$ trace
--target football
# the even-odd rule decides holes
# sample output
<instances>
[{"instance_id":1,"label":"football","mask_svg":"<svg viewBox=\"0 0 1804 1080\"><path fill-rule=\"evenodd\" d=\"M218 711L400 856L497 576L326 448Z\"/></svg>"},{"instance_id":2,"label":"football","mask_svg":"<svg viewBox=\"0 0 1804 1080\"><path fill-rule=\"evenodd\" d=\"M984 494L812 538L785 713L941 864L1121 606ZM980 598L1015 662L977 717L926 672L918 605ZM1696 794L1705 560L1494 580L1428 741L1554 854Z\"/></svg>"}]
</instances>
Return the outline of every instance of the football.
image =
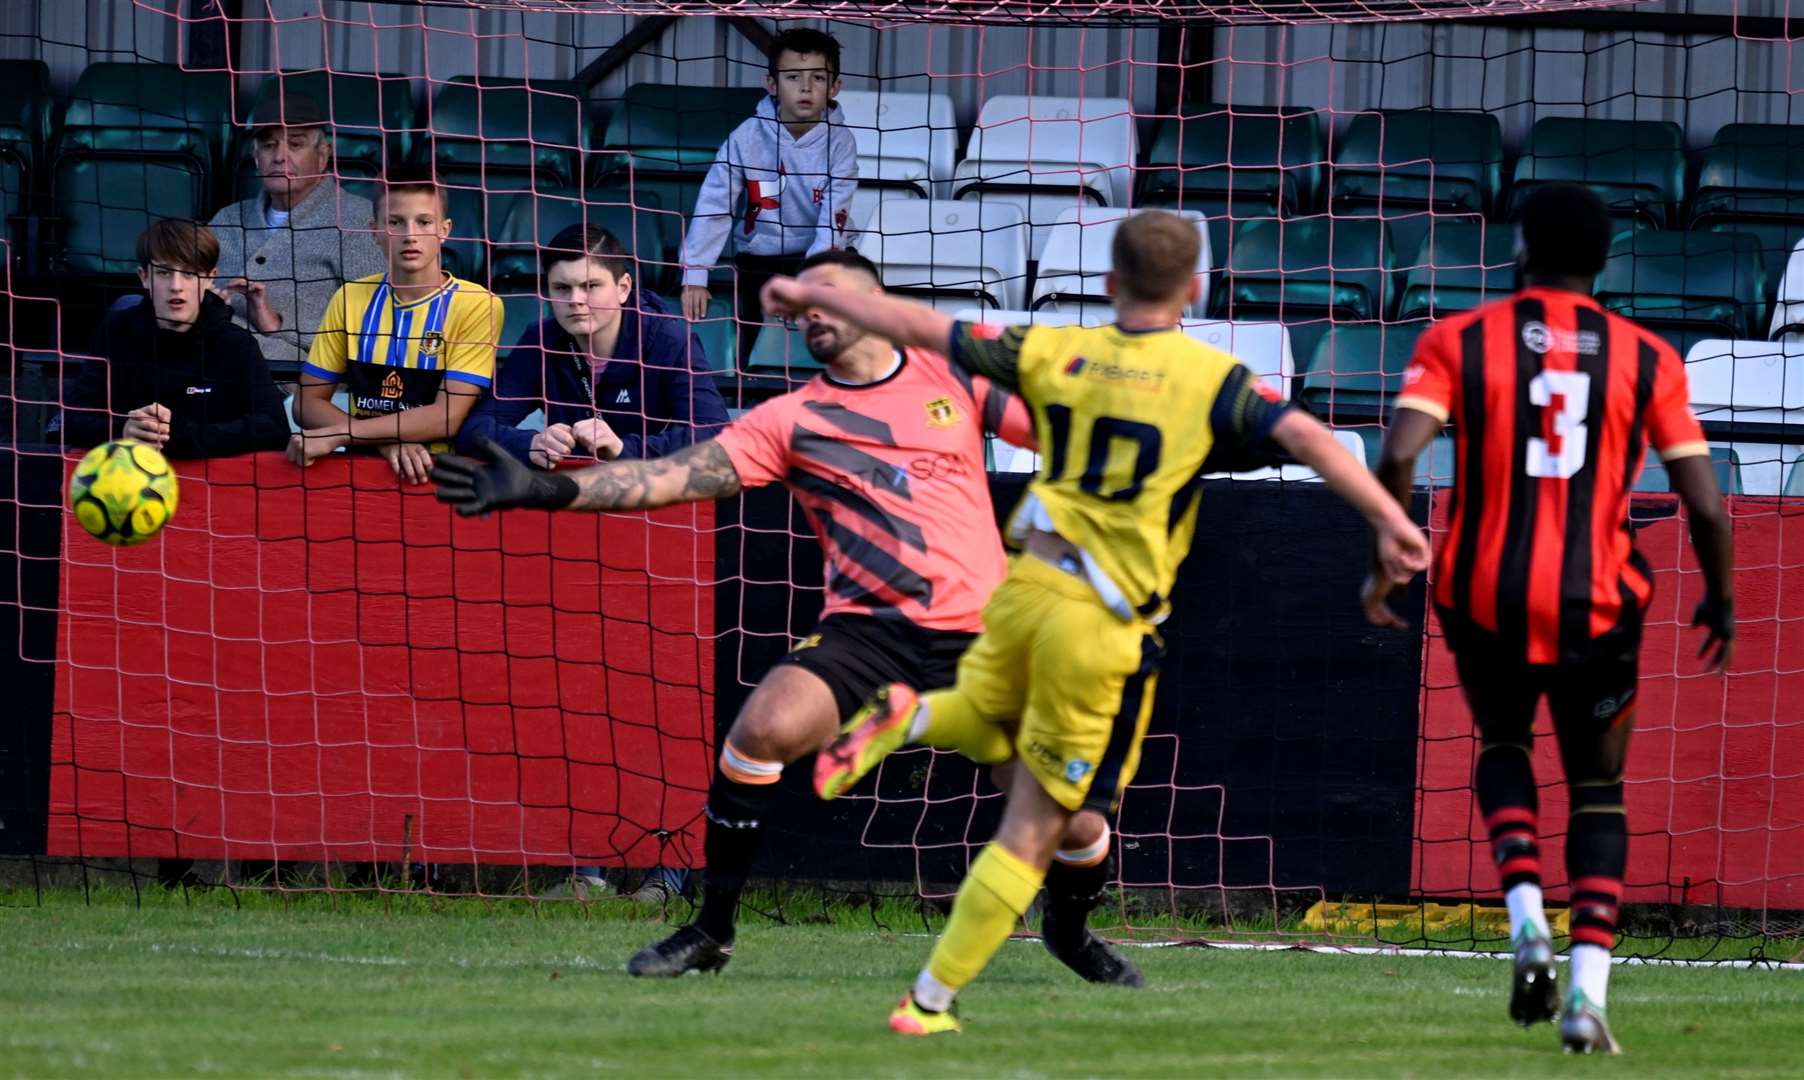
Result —
<instances>
[{"instance_id":1,"label":"football","mask_svg":"<svg viewBox=\"0 0 1804 1080\"><path fill-rule=\"evenodd\" d=\"M141 543L156 535L175 513L178 502L178 480L165 457L154 446L131 440L115 440L91 449L77 465L69 483L68 503L76 519L88 533L109 544L124 546Z\"/></svg>"}]
</instances>

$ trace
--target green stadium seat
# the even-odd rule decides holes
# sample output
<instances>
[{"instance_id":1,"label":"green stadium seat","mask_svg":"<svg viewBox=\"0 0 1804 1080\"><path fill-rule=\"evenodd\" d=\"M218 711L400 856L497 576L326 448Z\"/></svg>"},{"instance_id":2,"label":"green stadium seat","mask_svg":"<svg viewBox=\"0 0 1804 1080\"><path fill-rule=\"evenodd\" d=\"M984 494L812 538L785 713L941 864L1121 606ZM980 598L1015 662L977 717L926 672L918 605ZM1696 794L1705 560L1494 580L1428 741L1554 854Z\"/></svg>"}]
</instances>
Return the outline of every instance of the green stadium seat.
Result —
<instances>
[{"instance_id":1,"label":"green stadium seat","mask_svg":"<svg viewBox=\"0 0 1804 1080\"><path fill-rule=\"evenodd\" d=\"M1502 141L1499 121L1488 113L1423 110L1384 110L1355 116L1343 137L1338 140L1332 174L1331 204L1341 210L1352 207L1376 209L1380 204L1480 214L1489 214L1501 190Z\"/></svg>"},{"instance_id":2,"label":"green stadium seat","mask_svg":"<svg viewBox=\"0 0 1804 1080\"><path fill-rule=\"evenodd\" d=\"M441 177L454 182L467 182L489 188L531 189L537 182L556 187L575 187L581 184L583 154L587 144L585 89L573 81L459 76L439 90L430 108L430 157Z\"/></svg>"},{"instance_id":3,"label":"green stadium seat","mask_svg":"<svg viewBox=\"0 0 1804 1080\"><path fill-rule=\"evenodd\" d=\"M734 304L730 297L724 298L717 295L711 299L703 319L690 324L692 331L700 341L711 368L720 373L734 370L738 355L738 324ZM681 312L681 297L665 297L665 305L671 312Z\"/></svg>"},{"instance_id":4,"label":"green stadium seat","mask_svg":"<svg viewBox=\"0 0 1804 1080\"><path fill-rule=\"evenodd\" d=\"M1804 455L1800 455L1792 464L1785 482L1782 493L1787 496L1797 496L1804 497Z\"/></svg>"},{"instance_id":5,"label":"green stadium seat","mask_svg":"<svg viewBox=\"0 0 1804 1080\"><path fill-rule=\"evenodd\" d=\"M1712 445L1710 449L1710 457L1719 488L1724 494L1738 495L1743 493L1740 457L1733 448ZM1668 473L1657 452L1651 448L1647 452L1644 468L1633 489L1640 493L1664 493L1672 491ZM1792 480L1796 481L1797 476L1795 467ZM1787 494L1792 493L1788 482Z\"/></svg>"},{"instance_id":6,"label":"green stadium seat","mask_svg":"<svg viewBox=\"0 0 1804 1080\"><path fill-rule=\"evenodd\" d=\"M756 87L714 87L656 84L636 84L628 87L606 124L600 144L603 150L631 153L633 168L639 172L705 173L728 134L753 113L766 92ZM615 155L602 161L602 173L625 167Z\"/></svg>"},{"instance_id":7,"label":"green stadium seat","mask_svg":"<svg viewBox=\"0 0 1804 1080\"><path fill-rule=\"evenodd\" d=\"M754 332L758 333L746 365L747 372L765 374L789 374L804 378L824 366L811 355L800 331L778 323L768 322ZM742 328L740 332L753 332L751 328Z\"/></svg>"},{"instance_id":8,"label":"green stadium seat","mask_svg":"<svg viewBox=\"0 0 1804 1080\"><path fill-rule=\"evenodd\" d=\"M1283 220L1270 218L1248 221L1236 231L1227 254L1224 285L1212 292L1214 315L1233 319L1290 322L1331 317L1352 321L1383 319L1390 305L1389 275L1394 265L1389 236L1385 223L1373 218L1333 218L1317 215Z\"/></svg>"},{"instance_id":9,"label":"green stadium seat","mask_svg":"<svg viewBox=\"0 0 1804 1080\"><path fill-rule=\"evenodd\" d=\"M1533 124L1523 153L1516 163L1510 202L1512 216L1535 187L1548 182L1569 181L1588 183L1604 200L1618 219L1664 228L1673 227L1684 192L1685 164L1681 128L1671 121L1637 121L1549 117Z\"/></svg>"},{"instance_id":10,"label":"green stadium seat","mask_svg":"<svg viewBox=\"0 0 1804 1080\"><path fill-rule=\"evenodd\" d=\"M1633 230L1618 236L1611 245L1609 262L1597 281L1596 296L1602 306L1638 321L1671 340L1683 356L1695 342L1712 338L1746 339L1760 335L1766 285L1758 238L1738 233Z\"/></svg>"},{"instance_id":11,"label":"green stadium seat","mask_svg":"<svg viewBox=\"0 0 1804 1080\"><path fill-rule=\"evenodd\" d=\"M1515 234L1510 226L1437 221L1422 242L1407 272L1398 313L1399 319L1439 317L1471 309L1514 292Z\"/></svg>"},{"instance_id":12,"label":"green stadium seat","mask_svg":"<svg viewBox=\"0 0 1804 1080\"><path fill-rule=\"evenodd\" d=\"M103 62L90 65L79 78L51 152L55 212L64 221L62 270L79 275L126 274L135 270L135 238L151 221L163 218L207 219L213 200L213 186L231 124L231 81L228 72L188 72L170 65Z\"/></svg>"},{"instance_id":13,"label":"green stadium seat","mask_svg":"<svg viewBox=\"0 0 1804 1080\"><path fill-rule=\"evenodd\" d=\"M1330 417L1345 413L1369 414L1387 411L1390 398L1400 391L1416 342L1428 323L1421 321L1411 323L1336 325L1318 342L1302 379L1301 401L1319 416Z\"/></svg>"},{"instance_id":14,"label":"green stadium seat","mask_svg":"<svg viewBox=\"0 0 1804 1080\"><path fill-rule=\"evenodd\" d=\"M674 289L680 282L680 268L676 265L687 218L696 202L702 180L728 135L754 112L765 91L747 87L726 88L637 83L628 87L604 128L590 184L592 197L605 201L636 202L654 198L667 213L660 223L664 247L672 254L669 272L660 278L659 287Z\"/></svg>"},{"instance_id":15,"label":"green stadium seat","mask_svg":"<svg viewBox=\"0 0 1804 1080\"><path fill-rule=\"evenodd\" d=\"M1760 237L1766 266L1781 267L1792 249L1804 238L1804 128L1773 124L1730 124L1720 129L1704 156L1693 200L1690 226L1695 230L1722 230L1748 233Z\"/></svg>"},{"instance_id":16,"label":"green stadium seat","mask_svg":"<svg viewBox=\"0 0 1804 1080\"><path fill-rule=\"evenodd\" d=\"M459 177L448 182L445 188L452 230L443 247L444 268L460 278L489 286L489 254L500 238L500 230L508 212L518 198L527 193L511 190L483 190L469 178Z\"/></svg>"},{"instance_id":17,"label":"green stadium seat","mask_svg":"<svg viewBox=\"0 0 1804 1080\"><path fill-rule=\"evenodd\" d=\"M1175 207L1203 212L1211 224L1212 251L1225 252L1234 220L1280 214L1288 216L1312 211L1317 204L1326 156L1317 112L1267 107L1210 105L1161 122L1139 173L1139 207Z\"/></svg>"},{"instance_id":18,"label":"green stadium seat","mask_svg":"<svg viewBox=\"0 0 1804 1080\"><path fill-rule=\"evenodd\" d=\"M33 209L33 176L48 137L51 99L48 66L41 60L0 60L0 213L8 228L16 216ZM15 256L21 248L14 246Z\"/></svg>"},{"instance_id":19,"label":"green stadium seat","mask_svg":"<svg viewBox=\"0 0 1804 1080\"><path fill-rule=\"evenodd\" d=\"M281 94L311 97L329 117L333 130L335 174L352 189L367 196L390 167L408 160L415 142L414 83L405 76L388 74L375 76L323 71L284 72L265 77L240 119L240 132L235 161L236 196L241 199L253 196L262 190L252 157L253 143L243 123L265 101Z\"/></svg>"}]
</instances>

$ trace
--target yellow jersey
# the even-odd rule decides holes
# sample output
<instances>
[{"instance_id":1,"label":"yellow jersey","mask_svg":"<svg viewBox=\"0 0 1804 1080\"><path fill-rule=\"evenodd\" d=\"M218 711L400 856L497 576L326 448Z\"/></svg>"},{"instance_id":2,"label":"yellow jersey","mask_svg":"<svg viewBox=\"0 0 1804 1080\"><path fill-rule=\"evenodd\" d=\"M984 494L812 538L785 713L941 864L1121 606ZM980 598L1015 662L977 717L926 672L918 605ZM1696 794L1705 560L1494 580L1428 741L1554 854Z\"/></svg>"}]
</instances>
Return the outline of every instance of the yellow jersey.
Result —
<instances>
[{"instance_id":1,"label":"yellow jersey","mask_svg":"<svg viewBox=\"0 0 1804 1080\"><path fill-rule=\"evenodd\" d=\"M1273 460L1267 437L1287 406L1235 358L1173 329L1142 332L1117 327L1012 327L956 322L949 354L956 364L1017 391L1033 412L1043 461L1016 516L1010 531L1022 536L1029 527L1058 533L1083 552L1086 575L1116 615L1158 622L1169 612L1169 592L1193 539L1201 482L1205 473L1249 468Z\"/></svg>"},{"instance_id":2,"label":"yellow jersey","mask_svg":"<svg viewBox=\"0 0 1804 1080\"><path fill-rule=\"evenodd\" d=\"M345 283L331 298L302 370L327 382L346 382L353 417L366 418L431 404L446 381L462 384L471 394L486 391L491 386L503 323L503 307L499 299L480 286L447 274L439 289L417 300L399 304L384 273Z\"/></svg>"}]
</instances>

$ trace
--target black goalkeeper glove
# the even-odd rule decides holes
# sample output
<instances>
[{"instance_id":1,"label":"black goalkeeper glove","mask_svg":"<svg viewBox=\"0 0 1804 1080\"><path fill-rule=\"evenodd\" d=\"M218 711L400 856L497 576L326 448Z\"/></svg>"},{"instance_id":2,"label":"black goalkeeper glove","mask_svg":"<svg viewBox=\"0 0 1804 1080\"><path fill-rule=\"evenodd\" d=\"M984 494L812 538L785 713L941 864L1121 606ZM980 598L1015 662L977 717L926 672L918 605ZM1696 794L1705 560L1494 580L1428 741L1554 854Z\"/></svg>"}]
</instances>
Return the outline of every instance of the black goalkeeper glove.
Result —
<instances>
[{"instance_id":1,"label":"black goalkeeper glove","mask_svg":"<svg viewBox=\"0 0 1804 1080\"><path fill-rule=\"evenodd\" d=\"M1698 655L1702 659L1707 658L1707 663L1714 668L1724 668L1733 657L1733 645L1736 633L1732 601L1727 597L1707 596L1697 605L1691 626L1707 628L1708 635Z\"/></svg>"},{"instance_id":2,"label":"black goalkeeper glove","mask_svg":"<svg viewBox=\"0 0 1804 1080\"><path fill-rule=\"evenodd\" d=\"M430 477L437 486L436 498L453 506L460 516L473 516L507 508L524 507L557 510L572 504L580 492L578 484L568 476L531 468L516 459L490 437L482 435L476 445L489 462L444 453L435 457Z\"/></svg>"}]
</instances>

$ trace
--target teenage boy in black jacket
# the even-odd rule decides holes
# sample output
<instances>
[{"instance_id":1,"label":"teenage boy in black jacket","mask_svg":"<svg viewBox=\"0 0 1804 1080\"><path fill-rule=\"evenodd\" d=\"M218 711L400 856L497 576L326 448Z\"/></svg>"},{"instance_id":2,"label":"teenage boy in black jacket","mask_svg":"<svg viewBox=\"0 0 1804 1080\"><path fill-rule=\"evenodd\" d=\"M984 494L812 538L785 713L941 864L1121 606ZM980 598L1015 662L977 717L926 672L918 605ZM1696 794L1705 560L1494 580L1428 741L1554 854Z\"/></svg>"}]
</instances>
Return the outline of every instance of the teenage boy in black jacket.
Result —
<instances>
[{"instance_id":1,"label":"teenage boy in black jacket","mask_svg":"<svg viewBox=\"0 0 1804 1080\"><path fill-rule=\"evenodd\" d=\"M470 454L485 434L524 462L547 468L578 452L601 459L661 457L714 435L728 422L725 406L712 380L700 343L692 337L685 319L669 312L654 295L641 290L635 297L629 260L617 238L600 226L574 225L559 232L541 254L543 287L554 317L534 326L501 362L492 393L478 404L456 435L458 452ZM546 411L545 431L522 430L516 425L540 407Z\"/></svg>"},{"instance_id":2,"label":"teenage boy in black jacket","mask_svg":"<svg viewBox=\"0 0 1804 1080\"><path fill-rule=\"evenodd\" d=\"M177 458L221 457L285 447L289 433L282 395L275 385L252 332L232 322L230 307L208 289L218 261L219 245L211 230L192 221L166 220L154 223L137 238L138 273L148 300L108 312L63 413L61 426L66 446L88 447L119 437L146 442ZM261 295L246 298L254 305Z\"/></svg>"}]
</instances>

